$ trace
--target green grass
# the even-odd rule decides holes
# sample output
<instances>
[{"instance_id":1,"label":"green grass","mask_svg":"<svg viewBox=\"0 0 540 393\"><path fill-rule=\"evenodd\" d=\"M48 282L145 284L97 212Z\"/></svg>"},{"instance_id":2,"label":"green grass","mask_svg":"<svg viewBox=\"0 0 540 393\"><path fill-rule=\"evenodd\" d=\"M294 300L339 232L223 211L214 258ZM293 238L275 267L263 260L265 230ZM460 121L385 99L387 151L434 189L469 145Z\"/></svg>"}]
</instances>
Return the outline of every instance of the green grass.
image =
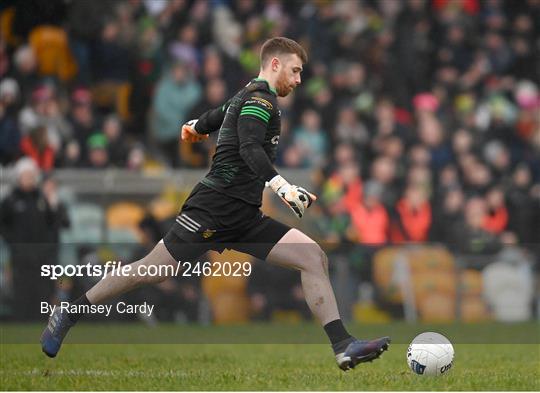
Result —
<instances>
[{"instance_id":1,"label":"green grass","mask_svg":"<svg viewBox=\"0 0 540 393\"><path fill-rule=\"evenodd\" d=\"M0 385L2 390L349 390L540 390L540 347L537 340L519 344L455 344L456 355L453 369L443 377L433 378L416 376L406 367L405 354L407 345L403 343L393 344L380 360L359 367L345 374L336 367L329 346L324 344L132 344L66 344L56 359L45 358L37 344L11 344L18 331L22 337L38 334L42 326L2 325L1 330L0 364ZM101 325L83 324L72 332L71 343L86 336L101 336L104 343L108 327ZM152 336L162 338L173 330L180 336L190 336L197 327L165 326L152 329L144 328L148 342ZM273 326L257 325L246 327L219 328L211 327L202 329L203 334L246 331L262 333ZM466 332L482 327L485 333L496 330L498 325L452 325L454 329ZM318 329L312 325L288 327L296 335L301 328L315 341L319 340ZM140 337L133 333L139 325L123 325L116 328L125 332L125 342L130 338L140 342ZM510 326L515 329L537 335L536 324ZM386 330L407 330L404 324L391 324ZM366 326L363 330L378 330L379 336L384 328ZM450 336L442 324L437 330ZM362 331L358 325L352 331Z\"/></svg>"}]
</instances>

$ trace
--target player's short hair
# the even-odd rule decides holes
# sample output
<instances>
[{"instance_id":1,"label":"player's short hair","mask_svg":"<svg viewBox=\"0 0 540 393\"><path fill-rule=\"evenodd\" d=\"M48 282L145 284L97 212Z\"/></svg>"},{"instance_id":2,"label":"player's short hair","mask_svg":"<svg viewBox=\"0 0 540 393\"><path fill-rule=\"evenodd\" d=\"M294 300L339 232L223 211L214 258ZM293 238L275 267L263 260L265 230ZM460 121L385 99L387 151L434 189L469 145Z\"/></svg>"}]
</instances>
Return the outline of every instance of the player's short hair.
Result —
<instances>
[{"instance_id":1,"label":"player's short hair","mask_svg":"<svg viewBox=\"0 0 540 393\"><path fill-rule=\"evenodd\" d=\"M260 56L261 66L265 67L269 60L273 57L283 54L294 54L298 55L301 60L303 64L307 63L308 59L307 53L302 46L295 41L291 39L284 37L275 37L266 41L263 45L261 49Z\"/></svg>"}]
</instances>

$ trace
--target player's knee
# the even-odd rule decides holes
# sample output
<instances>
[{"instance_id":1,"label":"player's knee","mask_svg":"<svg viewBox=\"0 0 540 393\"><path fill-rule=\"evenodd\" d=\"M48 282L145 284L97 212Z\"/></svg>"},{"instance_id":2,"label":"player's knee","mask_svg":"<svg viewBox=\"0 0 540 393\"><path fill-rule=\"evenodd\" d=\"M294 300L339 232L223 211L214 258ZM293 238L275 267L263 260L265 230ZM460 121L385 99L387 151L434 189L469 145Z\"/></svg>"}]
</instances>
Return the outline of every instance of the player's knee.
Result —
<instances>
[{"instance_id":1,"label":"player's knee","mask_svg":"<svg viewBox=\"0 0 540 393\"><path fill-rule=\"evenodd\" d=\"M328 270L329 264L328 257L324 250L322 250L319 246L318 248L319 257L319 262L322 266L323 269L326 273Z\"/></svg>"},{"instance_id":2,"label":"player's knee","mask_svg":"<svg viewBox=\"0 0 540 393\"><path fill-rule=\"evenodd\" d=\"M315 243L309 248L310 252L309 260L311 261L311 265L318 270L327 271L328 269L328 258L326 254L318 244Z\"/></svg>"},{"instance_id":3,"label":"player's knee","mask_svg":"<svg viewBox=\"0 0 540 393\"><path fill-rule=\"evenodd\" d=\"M325 271L328 271L329 266L329 262L328 257L325 251L319 248L320 249L321 257L321 262Z\"/></svg>"}]
</instances>

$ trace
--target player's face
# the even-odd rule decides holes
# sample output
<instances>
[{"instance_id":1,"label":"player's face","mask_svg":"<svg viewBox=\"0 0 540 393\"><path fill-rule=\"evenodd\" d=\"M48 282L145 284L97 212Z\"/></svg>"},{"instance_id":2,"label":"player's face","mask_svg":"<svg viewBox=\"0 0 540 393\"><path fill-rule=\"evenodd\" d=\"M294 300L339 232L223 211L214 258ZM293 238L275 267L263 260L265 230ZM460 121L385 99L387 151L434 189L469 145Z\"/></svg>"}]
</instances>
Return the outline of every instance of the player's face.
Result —
<instances>
[{"instance_id":1,"label":"player's face","mask_svg":"<svg viewBox=\"0 0 540 393\"><path fill-rule=\"evenodd\" d=\"M276 89L278 96L283 97L287 96L295 88L301 83L302 62L298 55L294 54L289 54L281 57L279 74L276 83Z\"/></svg>"}]
</instances>

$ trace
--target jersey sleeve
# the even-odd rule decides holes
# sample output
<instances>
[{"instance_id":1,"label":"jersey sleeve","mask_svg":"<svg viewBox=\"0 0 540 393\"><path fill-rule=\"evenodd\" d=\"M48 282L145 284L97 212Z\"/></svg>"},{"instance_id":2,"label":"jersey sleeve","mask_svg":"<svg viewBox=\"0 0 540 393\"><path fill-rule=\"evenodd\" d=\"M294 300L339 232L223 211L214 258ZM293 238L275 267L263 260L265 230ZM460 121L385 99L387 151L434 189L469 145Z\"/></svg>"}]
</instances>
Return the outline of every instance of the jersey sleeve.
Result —
<instances>
[{"instance_id":1,"label":"jersey sleeve","mask_svg":"<svg viewBox=\"0 0 540 393\"><path fill-rule=\"evenodd\" d=\"M223 122L225 115L231 101L229 100L221 106L217 108L211 109L205 112L199 117L198 121L195 126L196 132L200 134L208 134L217 131L221 126Z\"/></svg>"},{"instance_id":2,"label":"jersey sleeve","mask_svg":"<svg viewBox=\"0 0 540 393\"><path fill-rule=\"evenodd\" d=\"M263 181L268 181L278 174L277 173L263 147L263 145L268 128L268 124L275 106L266 98L253 95L245 100L241 108L238 120L239 153L251 170L259 176Z\"/></svg>"},{"instance_id":3,"label":"jersey sleeve","mask_svg":"<svg viewBox=\"0 0 540 393\"><path fill-rule=\"evenodd\" d=\"M242 107L241 107L239 116L240 118L245 117L251 118L257 120L261 122L266 126L269 122L274 110L275 105L274 99L270 95L264 94L258 92L249 96L243 103Z\"/></svg>"}]
</instances>

